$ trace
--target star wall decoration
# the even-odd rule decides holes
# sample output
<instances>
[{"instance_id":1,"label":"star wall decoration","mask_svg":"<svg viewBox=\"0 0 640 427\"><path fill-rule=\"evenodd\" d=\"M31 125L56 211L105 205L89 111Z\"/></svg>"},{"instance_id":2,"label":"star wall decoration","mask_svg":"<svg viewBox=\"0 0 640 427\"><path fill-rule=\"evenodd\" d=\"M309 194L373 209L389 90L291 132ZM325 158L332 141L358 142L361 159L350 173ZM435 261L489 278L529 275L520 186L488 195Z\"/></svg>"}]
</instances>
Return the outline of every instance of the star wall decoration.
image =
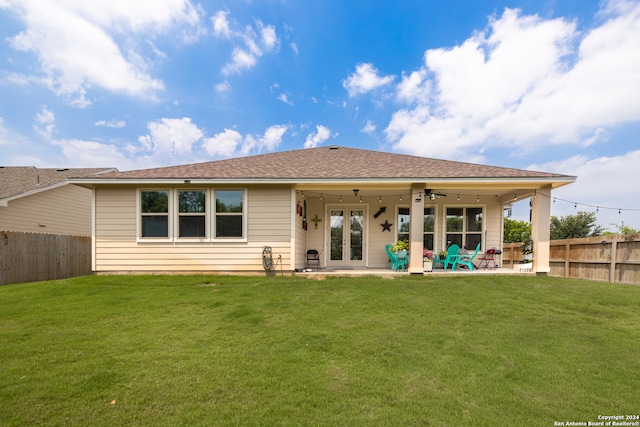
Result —
<instances>
[{"instance_id":1,"label":"star wall decoration","mask_svg":"<svg viewBox=\"0 0 640 427\"><path fill-rule=\"evenodd\" d=\"M379 225L383 226L382 227L382 232L387 231L391 232L391 230L390 229L393 224L388 223L388 220L385 220L385 223Z\"/></svg>"}]
</instances>

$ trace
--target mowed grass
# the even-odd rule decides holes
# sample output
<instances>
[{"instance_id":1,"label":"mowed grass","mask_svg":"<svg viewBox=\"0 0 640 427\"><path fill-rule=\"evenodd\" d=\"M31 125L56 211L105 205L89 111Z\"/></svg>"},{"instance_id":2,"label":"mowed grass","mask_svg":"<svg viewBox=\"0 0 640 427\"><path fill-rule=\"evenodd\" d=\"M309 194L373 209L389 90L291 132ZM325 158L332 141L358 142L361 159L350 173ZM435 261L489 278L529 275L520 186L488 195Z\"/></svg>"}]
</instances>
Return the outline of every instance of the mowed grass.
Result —
<instances>
[{"instance_id":1,"label":"mowed grass","mask_svg":"<svg viewBox=\"0 0 640 427\"><path fill-rule=\"evenodd\" d=\"M272 426L398 426L402 425L551 426L556 421L597 421L598 415L637 414L640 410L640 287L541 277L403 277L390 280L376 277L311 279L290 277L167 276L101 276L0 287L0 425L183 426L213 425Z\"/></svg>"}]
</instances>

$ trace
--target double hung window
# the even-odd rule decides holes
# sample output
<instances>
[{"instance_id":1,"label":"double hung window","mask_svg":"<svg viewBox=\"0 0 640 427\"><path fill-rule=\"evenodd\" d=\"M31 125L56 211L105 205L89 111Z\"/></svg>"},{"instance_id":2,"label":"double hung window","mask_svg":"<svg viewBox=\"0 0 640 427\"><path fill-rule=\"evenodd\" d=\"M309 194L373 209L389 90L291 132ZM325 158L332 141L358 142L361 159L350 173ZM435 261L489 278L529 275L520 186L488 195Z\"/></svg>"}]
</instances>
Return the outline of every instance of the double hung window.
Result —
<instances>
[{"instance_id":1,"label":"double hung window","mask_svg":"<svg viewBox=\"0 0 640 427\"><path fill-rule=\"evenodd\" d=\"M140 191L140 211L141 219L140 236L143 238L169 238L169 190L156 190L154 191Z\"/></svg>"},{"instance_id":2,"label":"double hung window","mask_svg":"<svg viewBox=\"0 0 640 427\"><path fill-rule=\"evenodd\" d=\"M241 190L219 190L215 192L216 196L215 227L215 238L244 238L244 229L243 196L244 192Z\"/></svg>"},{"instance_id":3,"label":"double hung window","mask_svg":"<svg viewBox=\"0 0 640 427\"><path fill-rule=\"evenodd\" d=\"M446 233L447 247L451 244L456 244L462 248L469 250L475 250L476 246L482 242L483 220L483 209L480 207L450 207L446 209Z\"/></svg>"},{"instance_id":4,"label":"double hung window","mask_svg":"<svg viewBox=\"0 0 640 427\"><path fill-rule=\"evenodd\" d=\"M206 238L206 201L207 199L205 190L196 190L194 191L178 191L178 237L183 238Z\"/></svg>"},{"instance_id":5,"label":"double hung window","mask_svg":"<svg viewBox=\"0 0 640 427\"><path fill-rule=\"evenodd\" d=\"M425 207L423 213L423 221L424 225L423 234L423 248L425 249L434 250L434 237L435 211L435 207ZM410 208L406 207L400 207L398 210L397 222L398 226L398 240L405 240L409 243L410 231Z\"/></svg>"}]
</instances>

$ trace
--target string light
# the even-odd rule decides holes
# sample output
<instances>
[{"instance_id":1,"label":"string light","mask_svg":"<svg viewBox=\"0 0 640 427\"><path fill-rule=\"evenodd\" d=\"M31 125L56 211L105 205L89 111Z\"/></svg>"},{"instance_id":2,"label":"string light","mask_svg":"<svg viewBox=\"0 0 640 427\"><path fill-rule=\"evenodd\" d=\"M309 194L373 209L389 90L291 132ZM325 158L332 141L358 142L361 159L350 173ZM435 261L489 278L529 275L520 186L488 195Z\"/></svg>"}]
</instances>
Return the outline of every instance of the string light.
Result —
<instances>
[{"instance_id":1,"label":"string light","mask_svg":"<svg viewBox=\"0 0 640 427\"><path fill-rule=\"evenodd\" d=\"M558 202L573 204L574 209L583 208L590 208L599 213L601 209L606 210L618 211L618 215L622 215L624 211L635 212L640 212L640 208L617 208L602 206L599 204L590 204L567 200L554 196L552 197L542 193L541 196L545 196L551 198L554 205ZM304 199L309 198L309 197L324 200L324 193L305 192L300 190L298 194ZM444 193L438 193L436 197L441 198L447 196L455 195L457 200L460 201L463 196L459 193L448 194ZM359 195L359 202L363 203L365 199L371 199L376 196L365 196ZM533 198L538 196L537 191L534 189L530 196ZM403 194L398 194L398 201L403 202ZM513 196L513 200L517 201L518 197L517 192ZM378 200L381 204L383 196L379 195ZM339 194L339 201L343 203L343 197ZM480 202L480 196L478 194L475 201ZM432 192L435 200L436 194Z\"/></svg>"}]
</instances>

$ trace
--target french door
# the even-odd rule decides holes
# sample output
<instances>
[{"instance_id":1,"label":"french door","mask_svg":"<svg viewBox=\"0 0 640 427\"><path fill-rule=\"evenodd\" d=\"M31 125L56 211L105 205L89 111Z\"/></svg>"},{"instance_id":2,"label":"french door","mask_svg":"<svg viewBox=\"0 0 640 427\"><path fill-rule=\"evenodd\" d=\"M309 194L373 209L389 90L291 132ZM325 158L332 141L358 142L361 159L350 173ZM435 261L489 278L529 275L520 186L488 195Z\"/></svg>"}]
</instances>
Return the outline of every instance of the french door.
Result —
<instances>
[{"instance_id":1,"label":"french door","mask_svg":"<svg viewBox=\"0 0 640 427\"><path fill-rule=\"evenodd\" d=\"M327 242L328 247L326 251L328 255L327 264L328 267L366 267L366 259L367 247L366 206L356 206L329 207L328 212L329 220L327 234L328 237Z\"/></svg>"}]
</instances>

